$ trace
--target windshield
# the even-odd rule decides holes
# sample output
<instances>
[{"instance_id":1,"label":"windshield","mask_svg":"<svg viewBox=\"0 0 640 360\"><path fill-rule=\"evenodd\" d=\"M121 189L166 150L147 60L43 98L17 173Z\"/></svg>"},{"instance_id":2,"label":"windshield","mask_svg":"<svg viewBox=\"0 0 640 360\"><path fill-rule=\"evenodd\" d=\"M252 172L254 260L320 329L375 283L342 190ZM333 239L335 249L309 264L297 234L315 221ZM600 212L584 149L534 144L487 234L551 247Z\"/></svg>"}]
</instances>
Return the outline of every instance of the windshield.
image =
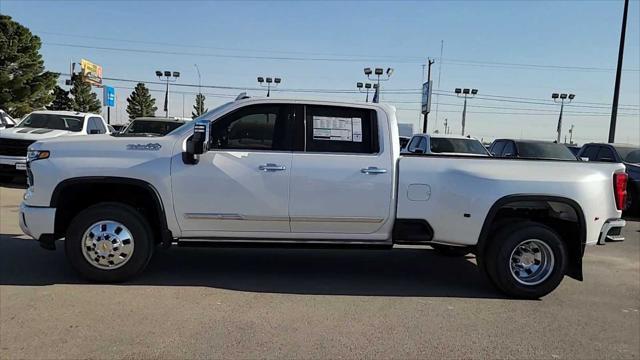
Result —
<instances>
[{"instance_id":1,"label":"windshield","mask_svg":"<svg viewBox=\"0 0 640 360\"><path fill-rule=\"evenodd\" d=\"M625 162L629 163L640 164L640 148L626 147L617 147L616 145L616 149L618 153L623 160Z\"/></svg>"},{"instance_id":2,"label":"windshield","mask_svg":"<svg viewBox=\"0 0 640 360\"><path fill-rule=\"evenodd\" d=\"M432 153L460 153L473 154L488 155L488 153L484 146L478 141L474 139L441 138L431 138L430 147Z\"/></svg>"},{"instance_id":3,"label":"windshield","mask_svg":"<svg viewBox=\"0 0 640 360\"><path fill-rule=\"evenodd\" d=\"M179 127L183 124L182 122L170 121L144 120L134 120L127 128L124 132L124 134L153 134L163 136L169 133Z\"/></svg>"},{"instance_id":4,"label":"windshield","mask_svg":"<svg viewBox=\"0 0 640 360\"><path fill-rule=\"evenodd\" d=\"M78 132L82 131L84 119L80 116L76 116L34 113L29 115L15 127L22 128L38 128L60 130L65 130L74 132Z\"/></svg>"},{"instance_id":5,"label":"windshield","mask_svg":"<svg viewBox=\"0 0 640 360\"><path fill-rule=\"evenodd\" d=\"M524 158L546 159L569 160L577 161L577 157L565 146L561 144L540 142L540 143L519 142L517 145L519 157Z\"/></svg>"}]
</instances>

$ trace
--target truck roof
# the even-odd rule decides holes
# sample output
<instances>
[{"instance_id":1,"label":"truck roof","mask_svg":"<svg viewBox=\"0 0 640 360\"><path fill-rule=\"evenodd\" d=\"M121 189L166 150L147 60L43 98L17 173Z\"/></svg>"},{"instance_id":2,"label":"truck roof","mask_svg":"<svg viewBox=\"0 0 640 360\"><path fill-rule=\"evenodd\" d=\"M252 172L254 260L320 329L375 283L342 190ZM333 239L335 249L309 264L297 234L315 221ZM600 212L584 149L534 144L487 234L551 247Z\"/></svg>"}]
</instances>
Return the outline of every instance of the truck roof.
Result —
<instances>
[{"instance_id":1,"label":"truck roof","mask_svg":"<svg viewBox=\"0 0 640 360\"><path fill-rule=\"evenodd\" d=\"M102 117L100 114L88 113L79 112L71 111L63 111L43 110L37 110L30 113L41 114L45 114L73 116L81 116L83 117L89 115L95 116Z\"/></svg>"},{"instance_id":2,"label":"truck roof","mask_svg":"<svg viewBox=\"0 0 640 360\"><path fill-rule=\"evenodd\" d=\"M233 103L292 103L315 104L343 106L352 106L361 107L378 108L395 112L396 108L391 105L382 103L360 102L356 101L352 102L331 100L308 99L302 98L285 98L263 97L248 97L237 100Z\"/></svg>"}]
</instances>

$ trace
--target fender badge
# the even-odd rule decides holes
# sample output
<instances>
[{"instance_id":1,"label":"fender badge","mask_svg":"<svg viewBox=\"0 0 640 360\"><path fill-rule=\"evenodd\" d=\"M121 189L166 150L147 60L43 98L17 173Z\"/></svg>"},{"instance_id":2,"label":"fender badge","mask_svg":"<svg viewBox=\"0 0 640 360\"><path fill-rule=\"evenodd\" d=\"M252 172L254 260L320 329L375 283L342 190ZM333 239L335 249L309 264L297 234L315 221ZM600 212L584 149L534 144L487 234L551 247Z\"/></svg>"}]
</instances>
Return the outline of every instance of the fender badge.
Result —
<instances>
[{"instance_id":1,"label":"fender badge","mask_svg":"<svg viewBox=\"0 0 640 360\"><path fill-rule=\"evenodd\" d=\"M158 143L150 143L146 144L129 144L126 146L127 150L133 150L152 151L157 151L161 149L161 145Z\"/></svg>"}]
</instances>

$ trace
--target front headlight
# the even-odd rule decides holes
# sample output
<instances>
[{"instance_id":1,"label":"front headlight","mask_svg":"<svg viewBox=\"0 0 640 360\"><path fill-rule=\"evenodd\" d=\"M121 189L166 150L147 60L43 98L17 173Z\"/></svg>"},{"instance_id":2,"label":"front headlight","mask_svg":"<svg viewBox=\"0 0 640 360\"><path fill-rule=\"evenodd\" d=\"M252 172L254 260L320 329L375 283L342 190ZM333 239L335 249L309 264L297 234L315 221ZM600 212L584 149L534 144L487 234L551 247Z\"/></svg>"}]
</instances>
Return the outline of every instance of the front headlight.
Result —
<instances>
[{"instance_id":1,"label":"front headlight","mask_svg":"<svg viewBox=\"0 0 640 360\"><path fill-rule=\"evenodd\" d=\"M46 150L29 150L27 154L27 161L30 162L37 160L49 158L50 154L50 152Z\"/></svg>"}]
</instances>

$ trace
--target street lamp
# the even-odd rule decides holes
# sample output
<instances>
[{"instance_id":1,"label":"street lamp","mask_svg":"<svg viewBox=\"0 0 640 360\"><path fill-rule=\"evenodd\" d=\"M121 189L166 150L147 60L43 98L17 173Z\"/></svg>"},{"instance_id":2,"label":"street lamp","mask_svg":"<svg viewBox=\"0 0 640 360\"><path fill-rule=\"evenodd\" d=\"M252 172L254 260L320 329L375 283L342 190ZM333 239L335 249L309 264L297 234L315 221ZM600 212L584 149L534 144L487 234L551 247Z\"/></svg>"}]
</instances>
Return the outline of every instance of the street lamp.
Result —
<instances>
[{"instance_id":1,"label":"street lamp","mask_svg":"<svg viewBox=\"0 0 640 360\"><path fill-rule=\"evenodd\" d=\"M552 98L555 103L559 103L561 104L561 108L558 121L557 128L557 143L560 143L561 139L562 123L563 109L565 101L569 103L575 98L575 94L557 93L553 93Z\"/></svg>"},{"instance_id":2,"label":"street lamp","mask_svg":"<svg viewBox=\"0 0 640 360\"><path fill-rule=\"evenodd\" d=\"M366 83L358 82L356 85L360 93L366 93L366 102L368 102L369 95L369 91L372 87L377 90L378 86L377 84ZM364 88L365 90L362 89Z\"/></svg>"},{"instance_id":3,"label":"street lamp","mask_svg":"<svg viewBox=\"0 0 640 360\"><path fill-rule=\"evenodd\" d=\"M165 116L168 117L168 104L169 84L171 82L176 82L180 75L180 73L176 71L166 71L162 72L157 70L158 71L155 71L156 76L162 81L166 82L166 88L164 106Z\"/></svg>"},{"instance_id":4,"label":"street lamp","mask_svg":"<svg viewBox=\"0 0 640 360\"><path fill-rule=\"evenodd\" d=\"M477 89L460 88L456 88L454 92L459 97L464 97L464 104L462 116L462 126L461 135L465 136L464 135L465 131L466 119L467 97L473 97L478 93Z\"/></svg>"},{"instance_id":5,"label":"street lamp","mask_svg":"<svg viewBox=\"0 0 640 360\"><path fill-rule=\"evenodd\" d=\"M266 86L268 90L267 93L267 97L270 97L270 89L273 83L273 87L275 87L282 82L281 78L277 78L277 77L273 78L269 77L263 78L265 77L257 77L257 80L260 86L264 87ZM263 84L266 83L266 85Z\"/></svg>"},{"instance_id":6,"label":"street lamp","mask_svg":"<svg viewBox=\"0 0 640 360\"><path fill-rule=\"evenodd\" d=\"M364 73L369 80L376 81L376 84L374 84L375 93L372 102L377 103L379 102L380 81L388 81L392 74L393 74L394 70L393 68L386 68L386 77L380 78L385 74L385 70L382 68L376 68L373 70L367 67L368 68L364 68ZM372 73L376 78L372 79Z\"/></svg>"}]
</instances>

